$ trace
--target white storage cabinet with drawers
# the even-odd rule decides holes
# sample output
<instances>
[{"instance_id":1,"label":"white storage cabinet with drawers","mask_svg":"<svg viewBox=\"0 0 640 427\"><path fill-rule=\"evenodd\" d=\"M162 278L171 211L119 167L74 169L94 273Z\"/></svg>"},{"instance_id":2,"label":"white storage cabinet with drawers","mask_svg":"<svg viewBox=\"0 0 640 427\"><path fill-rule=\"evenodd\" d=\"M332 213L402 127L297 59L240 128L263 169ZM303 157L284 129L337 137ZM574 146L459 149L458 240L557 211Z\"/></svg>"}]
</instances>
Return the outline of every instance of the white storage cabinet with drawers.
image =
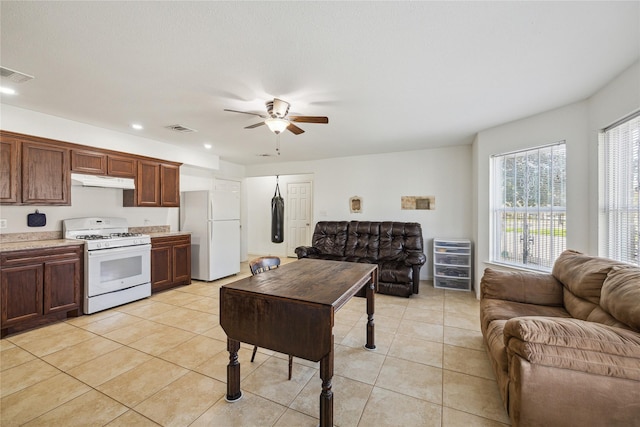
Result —
<instances>
[{"instance_id":1,"label":"white storage cabinet with drawers","mask_svg":"<svg viewBox=\"0 0 640 427\"><path fill-rule=\"evenodd\" d=\"M434 238L434 245L433 269L434 279L434 287L437 288L470 291L472 287L472 246L470 240L462 239L446 239Z\"/></svg>"}]
</instances>

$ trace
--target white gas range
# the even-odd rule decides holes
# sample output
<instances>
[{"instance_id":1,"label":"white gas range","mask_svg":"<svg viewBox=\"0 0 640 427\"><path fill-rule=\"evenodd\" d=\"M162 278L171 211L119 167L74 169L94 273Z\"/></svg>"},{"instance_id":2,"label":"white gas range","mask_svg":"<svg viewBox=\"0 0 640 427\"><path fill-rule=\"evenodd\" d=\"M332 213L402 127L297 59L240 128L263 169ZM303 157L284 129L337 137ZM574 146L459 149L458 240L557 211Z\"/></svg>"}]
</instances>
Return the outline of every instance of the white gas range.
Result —
<instances>
[{"instance_id":1,"label":"white gas range","mask_svg":"<svg viewBox=\"0 0 640 427\"><path fill-rule=\"evenodd\" d=\"M123 218L101 217L67 219L63 221L63 231L65 239L79 239L85 241L85 256L84 313L89 314L147 297L151 295L150 272L150 235L129 233L127 220Z\"/></svg>"}]
</instances>

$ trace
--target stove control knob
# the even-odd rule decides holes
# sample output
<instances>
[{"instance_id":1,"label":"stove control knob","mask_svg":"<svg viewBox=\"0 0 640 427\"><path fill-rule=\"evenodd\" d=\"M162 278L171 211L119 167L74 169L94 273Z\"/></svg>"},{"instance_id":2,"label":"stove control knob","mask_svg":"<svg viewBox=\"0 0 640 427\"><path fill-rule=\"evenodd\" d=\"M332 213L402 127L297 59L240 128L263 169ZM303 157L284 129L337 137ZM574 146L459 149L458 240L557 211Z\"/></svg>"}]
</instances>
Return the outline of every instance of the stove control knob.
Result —
<instances>
[{"instance_id":1,"label":"stove control knob","mask_svg":"<svg viewBox=\"0 0 640 427\"><path fill-rule=\"evenodd\" d=\"M105 248L108 248L110 246L109 243L105 242L104 244Z\"/></svg>"},{"instance_id":2,"label":"stove control knob","mask_svg":"<svg viewBox=\"0 0 640 427\"><path fill-rule=\"evenodd\" d=\"M102 244L101 246L101 243L97 243L96 246L97 248L101 248Z\"/></svg>"}]
</instances>

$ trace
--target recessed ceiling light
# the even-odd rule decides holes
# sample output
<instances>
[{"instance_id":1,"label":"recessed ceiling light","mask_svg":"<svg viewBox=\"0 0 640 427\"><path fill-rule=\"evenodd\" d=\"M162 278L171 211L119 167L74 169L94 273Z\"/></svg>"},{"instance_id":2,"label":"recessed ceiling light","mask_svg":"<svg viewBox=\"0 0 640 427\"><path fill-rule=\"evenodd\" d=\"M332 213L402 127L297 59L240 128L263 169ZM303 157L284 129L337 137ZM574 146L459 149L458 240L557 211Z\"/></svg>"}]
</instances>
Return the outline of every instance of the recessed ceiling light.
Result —
<instances>
[{"instance_id":1,"label":"recessed ceiling light","mask_svg":"<svg viewBox=\"0 0 640 427\"><path fill-rule=\"evenodd\" d=\"M16 94L15 90L8 87L0 86L0 93L5 94L12 95Z\"/></svg>"},{"instance_id":2,"label":"recessed ceiling light","mask_svg":"<svg viewBox=\"0 0 640 427\"><path fill-rule=\"evenodd\" d=\"M136 130L142 130L143 128L143 126L141 124L137 124L135 123L131 125L132 128Z\"/></svg>"},{"instance_id":3,"label":"recessed ceiling light","mask_svg":"<svg viewBox=\"0 0 640 427\"><path fill-rule=\"evenodd\" d=\"M204 146L204 148L209 149L213 148L212 147L212 145L208 143L205 143Z\"/></svg>"}]
</instances>

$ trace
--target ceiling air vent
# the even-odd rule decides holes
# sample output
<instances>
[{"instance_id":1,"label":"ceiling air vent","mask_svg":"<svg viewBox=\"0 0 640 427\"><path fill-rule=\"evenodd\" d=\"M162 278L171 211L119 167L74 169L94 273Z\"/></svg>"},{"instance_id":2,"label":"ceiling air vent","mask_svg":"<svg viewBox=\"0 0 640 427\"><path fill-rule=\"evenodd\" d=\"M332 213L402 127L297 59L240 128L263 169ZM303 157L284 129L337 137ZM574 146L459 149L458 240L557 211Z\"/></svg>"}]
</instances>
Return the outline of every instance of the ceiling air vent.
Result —
<instances>
[{"instance_id":1,"label":"ceiling air vent","mask_svg":"<svg viewBox=\"0 0 640 427\"><path fill-rule=\"evenodd\" d=\"M4 67L0 67L0 77L7 78L11 81L15 83L23 83L30 80L35 77Z\"/></svg>"},{"instance_id":2,"label":"ceiling air vent","mask_svg":"<svg viewBox=\"0 0 640 427\"><path fill-rule=\"evenodd\" d=\"M186 133L197 132L197 130L189 128L185 126L178 124L174 125L172 125L166 126L167 129L182 133Z\"/></svg>"}]
</instances>

